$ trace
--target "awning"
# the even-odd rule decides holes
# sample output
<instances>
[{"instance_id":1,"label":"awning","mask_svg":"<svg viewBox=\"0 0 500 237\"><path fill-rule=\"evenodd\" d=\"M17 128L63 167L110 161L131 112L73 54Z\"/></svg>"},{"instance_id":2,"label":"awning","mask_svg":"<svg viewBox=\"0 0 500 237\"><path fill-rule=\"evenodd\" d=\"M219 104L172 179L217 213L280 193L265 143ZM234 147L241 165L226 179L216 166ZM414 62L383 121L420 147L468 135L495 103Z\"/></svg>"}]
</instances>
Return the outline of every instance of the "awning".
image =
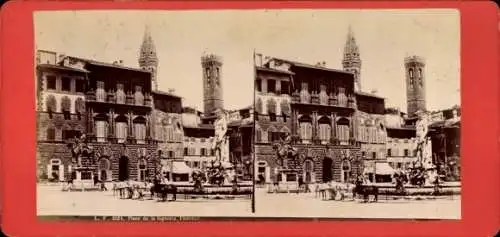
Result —
<instances>
[{"instance_id":1,"label":"awning","mask_svg":"<svg viewBox=\"0 0 500 237\"><path fill-rule=\"evenodd\" d=\"M376 163L375 167L375 171L377 175L391 175L395 173L395 170L391 167L390 167L388 163L382 162L384 163Z\"/></svg>"},{"instance_id":2,"label":"awning","mask_svg":"<svg viewBox=\"0 0 500 237\"><path fill-rule=\"evenodd\" d=\"M179 174L187 174L191 173L192 169L186 165L187 164L183 161L173 161L172 164L173 166L172 173Z\"/></svg>"},{"instance_id":3,"label":"awning","mask_svg":"<svg viewBox=\"0 0 500 237\"><path fill-rule=\"evenodd\" d=\"M186 165L187 164L183 161L165 161L167 162L162 162L162 172L171 172L175 174L188 174L192 172L192 169Z\"/></svg>"}]
</instances>

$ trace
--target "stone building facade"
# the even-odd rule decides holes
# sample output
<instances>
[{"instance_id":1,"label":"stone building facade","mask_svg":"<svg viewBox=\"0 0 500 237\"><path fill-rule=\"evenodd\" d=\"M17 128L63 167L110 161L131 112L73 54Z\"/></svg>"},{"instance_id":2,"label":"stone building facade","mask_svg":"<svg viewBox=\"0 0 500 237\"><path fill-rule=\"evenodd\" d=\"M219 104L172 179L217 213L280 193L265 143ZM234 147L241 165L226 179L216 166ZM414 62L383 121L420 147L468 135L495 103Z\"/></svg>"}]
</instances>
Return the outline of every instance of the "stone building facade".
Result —
<instances>
[{"instance_id":1,"label":"stone building facade","mask_svg":"<svg viewBox=\"0 0 500 237\"><path fill-rule=\"evenodd\" d=\"M61 181L67 179L71 173L71 154L65 142L86 133L85 99L84 94L86 81L87 71L64 66L57 63L57 53L48 51L37 51L36 76L37 98L37 177L41 180Z\"/></svg>"},{"instance_id":2,"label":"stone building facade","mask_svg":"<svg viewBox=\"0 0 500 237\"><path fill-rule=\"evenodd\" d=\"M281 121L274 118L275 116L272 103L267 112L270 121L277 123L289 130L294 137L298 138L294 145L298 150L298 158L287 157L282 166L278 165L276 152L270 144L256 144L257 178L260 182L296 182L300 177L306 182L349 181L362 172L363 164L361 157L360 143L356 140L355 115L357 109L356 98L354 90L354 77L352 73L330 69L323 66L313 65L275 58L269 58L267 62L256 66L256 94L260 94L258 83L265 77L266 71L281 72L282 78L287 78L290 115ZM265 122L259 117L256 123L256 140L263 125L276 126L272 123ZM257 95L256 112L261 108Z\"/></svg>"},{"instance_id":3,"label":"stone building facade","mask_svg":"<svg viewBox=\"0 0 500 237\"><path fill-rule=\"evenodd\" d=\"M291 133L291 112L290 108L291 96L291 81L293 73L286 70L281 70L261 65L256 65L255 92L255 100L254 111L255 123L254 146L256 160L255 171L255 178L258 183L269 183L276 179L277 169L278 164L276 161L276 152L272 147L272 143L278 141L287 133Z\"/></svg>"},{"instance_id":4,"label":"stone building facade","mask_svg":"<svg viewBox=\"0 0 500 237\"><path fill-rule=\"evenodd\" d=\"M179 97L171 93L157 91L153 91L154 108L152 114L154 122L153 137L158 143L158 148L161 153L163 158L170 159L182 159L183 155L183 144L184 132L182 120L182 99Z\"/></svg>"}]
</instances>

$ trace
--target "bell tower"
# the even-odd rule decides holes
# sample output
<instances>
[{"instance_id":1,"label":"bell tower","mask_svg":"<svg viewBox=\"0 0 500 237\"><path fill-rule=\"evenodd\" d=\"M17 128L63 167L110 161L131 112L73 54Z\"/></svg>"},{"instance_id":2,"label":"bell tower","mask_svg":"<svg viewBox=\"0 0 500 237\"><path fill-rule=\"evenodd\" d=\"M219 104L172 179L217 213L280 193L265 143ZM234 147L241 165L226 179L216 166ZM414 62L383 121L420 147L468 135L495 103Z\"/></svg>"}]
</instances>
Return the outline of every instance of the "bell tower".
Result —
<instances>
[{"instance_id":1,"label":"bell tower","mask_svg":"<svg viewBox=\"0 0 500 237\"><path fill-rule=\"evenodd\" d=\"M155 45L152 38L149 27L146 26L140 50L140 53L138 62L141 69L151 72L152 76L151 78L152 82L152 90L158 90L157 75L158 59L157 57Z\"/></svg>"},{"instance_id":2,"label":"bell tower","mask_svg":"<svg viewBox=\"0 0 500 237\"><path fill-rule=\"evenodd\" d=\"M414 116L417 111L421 110L426 111L426 106L425 79L425 63L424 59L418 56L410 56L405 58L405 65L406 85L407 107L407 112L409 117Z\"/></svg>"},{"instance_id":3,"label":"bell tower","mask_svg":"<svg viewBox=\"0 0 500 237\"><path fill-rule=\"evenodd\" d=\"M361 80L360 76L361 68L361 62L359 50L354 34L352 30L351 26L349 26L348 31L346 42L344 49L344 53L342 62L343 70L353 73L355 81L354 83L355 91L361 91Z\"/></svg>"},{"instance_id":4,"label":"bell tower","mask_svg":"<svg viewBox=\"0 0 500 237\"><path fill-rule=\"evenodd\" d=\"M222 60L218 55L211 54L201 56L201 64L203 72L203 90L204 108L204 112L205 116L211 116L216 109L224 109L223 100L222 96L223 96L222 78L221 71L223 65Z\"/></svg>"}]
</instances>

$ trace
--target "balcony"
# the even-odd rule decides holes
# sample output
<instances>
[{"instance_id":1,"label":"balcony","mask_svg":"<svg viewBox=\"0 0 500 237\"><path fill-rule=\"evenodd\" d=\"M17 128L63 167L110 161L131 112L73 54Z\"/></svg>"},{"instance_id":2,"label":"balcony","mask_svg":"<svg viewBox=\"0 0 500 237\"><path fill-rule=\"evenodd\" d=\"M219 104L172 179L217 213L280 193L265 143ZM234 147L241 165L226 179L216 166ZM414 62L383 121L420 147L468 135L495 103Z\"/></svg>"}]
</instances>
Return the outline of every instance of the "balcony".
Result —
<instances>
[{"instance_id":1,"label":"balcony","mask_svg":"<svg viewBox=\"0 0 500 237\"><path fill-rule=\"evenodd\" d=\"M360 147L360 142L352 138L348 140L340 140L336 138L334 138L329 140L313 139L302 139L298 138L295 143L297 144L308 145L322 145L326 146L330 145L335 146L353 146Z\"/></svg>"},{"instance_id":2,"label":"balcony","mask_svg":"<svg viewBox=\"0 0 500 237\"><path fill-rule=\"evenodd\" d=\"M86 93L85 98L87 103L93 103L98 104L109 105L114 107L119 106L146 108L150 109L152 106L152 97L149 93L145 93L143 100L143 102L136 101L132 93L127 94L125 100L121 103L117 98L114 92L109 92L105 94L105 100L104 98L100 98L98 99L95 91L90 91Z\"/></svg>"},{"instance_id":3,"label":"balcony","mask_svg":"<svg viewBox=\"0 0 500 237\"><path fill-rule=\"evenodd\" d=\"M322 97L318 94L314 93L305 96L301 96L299 92L294 92L292 96L291 104L302 105L311 105L323 107L329 107L346 108L355 110L357 108L355 96L350 94L346 95L339 93L335 94L331 93L330 96L324 96L328 98L319 98Z\"/></svg>"},{"instance_id":4,"label":"balcony","mask_svg":"<svg viewBox=\"0 0 500 237\"><path fill-rule=\"evenodd\" d=\"M104 137L97 137L96 135L90 134L92 135L87 135L87 138L89 142L94 143L104 143L119 144L132 145L137 144L141 144L154 145L159 143L155 140L149 137L145 139L137 139L132 137L128 137L125 141L118 141L118 138L112 136Z\"/></svg>"}]
</instances>

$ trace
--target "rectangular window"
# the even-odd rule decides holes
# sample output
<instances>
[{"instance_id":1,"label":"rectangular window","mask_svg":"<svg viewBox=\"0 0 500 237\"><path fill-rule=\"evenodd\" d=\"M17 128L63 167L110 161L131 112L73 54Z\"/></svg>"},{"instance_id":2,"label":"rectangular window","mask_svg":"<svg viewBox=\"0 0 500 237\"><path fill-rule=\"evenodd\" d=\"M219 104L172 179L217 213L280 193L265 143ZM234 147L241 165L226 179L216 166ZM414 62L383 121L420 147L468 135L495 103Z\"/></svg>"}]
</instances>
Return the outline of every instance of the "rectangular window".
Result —
<instances>
[{"instance_id":1,"label":"rectangular window","mask_svg":"<svg viewBox=\"0 0 500 237\"><path fill-rule=\"evenodd\" d=\"M267 83L267 91L270 93L276 93L276 81L274 80L269 80L268 78Z\"/></svg>"},{"instance_id":2,"label":"rectangular window","mask_svg":"<svg viewBox=\"0 0 500 237\"><path fill-rule=\"evenodd\" d=\"M75 138L79 138L81 136L81 132L77 130L63 130L62 133L63 140L73 139Z\"/></svg>"},{"instance_id":3,"label":"rectangular window","mask_svg":"<svg viewBox=\"0 0 500 237\"><path fill-rule=\"evenodd\" d=\"M201 156L206 156L206 149L205 148L201 148L200 153Z\"/></svg>"},{"instance_id":4,"label":"rectangular window","mask_svg":"<svg viewBox=\"0 0 500 237\"><path fill-rule=\"evenodd\" d=\"M363 151L361 153L362 158L366 158L366 153L367 152Z\"/></svg>"},{"instance_id":5,"label":"rectangular window","mask_svg":"<svg viewBox=\"0 0 500 237\"><path fill-rule=\"evenodd\" d=\"M258 79L256 79L255 84L256 84L255 87L257 91L257 92L261 92L262 90L262 80Z\"/></svg>"},{"instance_id":6,"label":"rectangular window","mask_svg":"<svg viewBox=\"0 0 500 237\"><path fill-rule=\"evenodd\" d=\"M286 181L289 182L293 181L297 181L297 175L294 173L288 173L290 174L286 174Z\"/></svg>"},{"instance_id":7,"label":"rectangular window","mask_svg":"<svg viewBox=\"0 0 500 237\"><path fill-rule=\"evenodd\" d=\"M54 76L46 76L47 85L47 89L50 90L56 90L56 77Z\"/></svg>"},{"instance_id":8,"label":"rectangular window","mask_svg":"<svg viewBox=\"0 0 500 237\"><path fill-rule=\"evenodd\" d=\"M392 150L391 149L387 149L387 155L388 157L392 156L392 152L391 154Z\"/></svg>"},{"instance_id":9,"label":"rectangular window","mask_svg":"<svg viewBox=\"0 0 500 237\"><path fill-rule=\"evenodd\" d=\"M61 90L64 91L69 91L67 92L71 91L71 78L66 77L62 77L61 80L61 86L62 84Z\"/></svg>"},{"instance_id":10,"label":"rectangular window","mask_svg":"<svg viewBox=\"0 0 500 237\"><path fill-rule=\"evenodd\" d=\"M372 158L375 159L377 158L376 154L378 154L376 152L372 152Z\"/></svg>"},{"instance_id":11,"label":"rectangular window","mask_svg":"<svg viewBox=\"0 0 500 237\"><path fill-rule=\"evenodd\" d=\"M75 90L76 92L80 92L83 93L85 89L85 81L83 80L76 80L75 83Z\"/></svg>"},{"instance_id":12,"label":"rectangular window","mask_svg":"<svg viewBox=\"0 0 500 237\"><path fill-rule=\"evenodd\" d=\"M95 121L96 131L97 142L106 142L107 132L107 122L105 121Z\"/></svg>"},{"instance_id":13,"label":"rectangular window","mask_svg":"<svg viewBox=\"0 0 500 237\"><path fill-rule=\"evenodd\" d=\"M81 173L81 179L84 180L92 180L92 172L88 171L84 171L82 172Z\"/></svg>"},{"instance_id":14,"label":"rectangular window","mask_svg":"<svg viewBox=\"0 0 500 237\"><path fill-rule=\"evenodd\" d=\"M146 132L146 128L145 124L140 123L136 123L135 125L134 123L134 129L136 141L139 144L145 144Z\"/></svg>"},{"instance_id":15,"label":"rectangular window","mask_svg":"<svg viewBox=\"0 0 500 237\"><path fill-rule=\"evenodd\" d=\"M47 140L55 140L55 129L53 128L48 128L47 131Z\"/></svg>"},{"instance_id":16,"label":"rectangular window","mask_svg":"<svg viewBox=\"0 0 500 237\"><path fill-rule=\"evenodd\" d=\"M409 150L408 149L404 149L404 156L407 157L409 156Z\"/></svg>"},{"instance_id":17,"label":"rectangular window","mask_svg":"<svg viewBox=\"0 0 500 237\"><path fill-rule=\"evenodd\" d=\"M184 148L184 155L187 156L188 156L188 148Z\"/></svg>"},{"instance_id":18,"label":"rectangular window","mask_svg":"<svg viewBox=\"0 0 500 237\"><path fill-rule=\"evenodd\" d=\"M270 121L276 121L276 114L274 113L269 113L269 117Z\"/></svg>"},{"instance_id":19,"label":"rectangular window","mask_svg":"<svg viewBox=\"0 0 500 237\"><path fill-rule=\"evenodd\" d=\"M70 111L64 110L63 109L63 114L64 120L70 120L71 118Z\"/></svg>"},{"instance_id":20,"label":"rectangular window","mask_svg":"<svg viewBox=\"0 0 500 237\"><path fill-rule=\"evenodd\" d=\"M125 143L127 138L127 135L128 127L126 122L117 122L116 125L116 134L117 142L120 143Z\"/></svg>"}]
</instances>

